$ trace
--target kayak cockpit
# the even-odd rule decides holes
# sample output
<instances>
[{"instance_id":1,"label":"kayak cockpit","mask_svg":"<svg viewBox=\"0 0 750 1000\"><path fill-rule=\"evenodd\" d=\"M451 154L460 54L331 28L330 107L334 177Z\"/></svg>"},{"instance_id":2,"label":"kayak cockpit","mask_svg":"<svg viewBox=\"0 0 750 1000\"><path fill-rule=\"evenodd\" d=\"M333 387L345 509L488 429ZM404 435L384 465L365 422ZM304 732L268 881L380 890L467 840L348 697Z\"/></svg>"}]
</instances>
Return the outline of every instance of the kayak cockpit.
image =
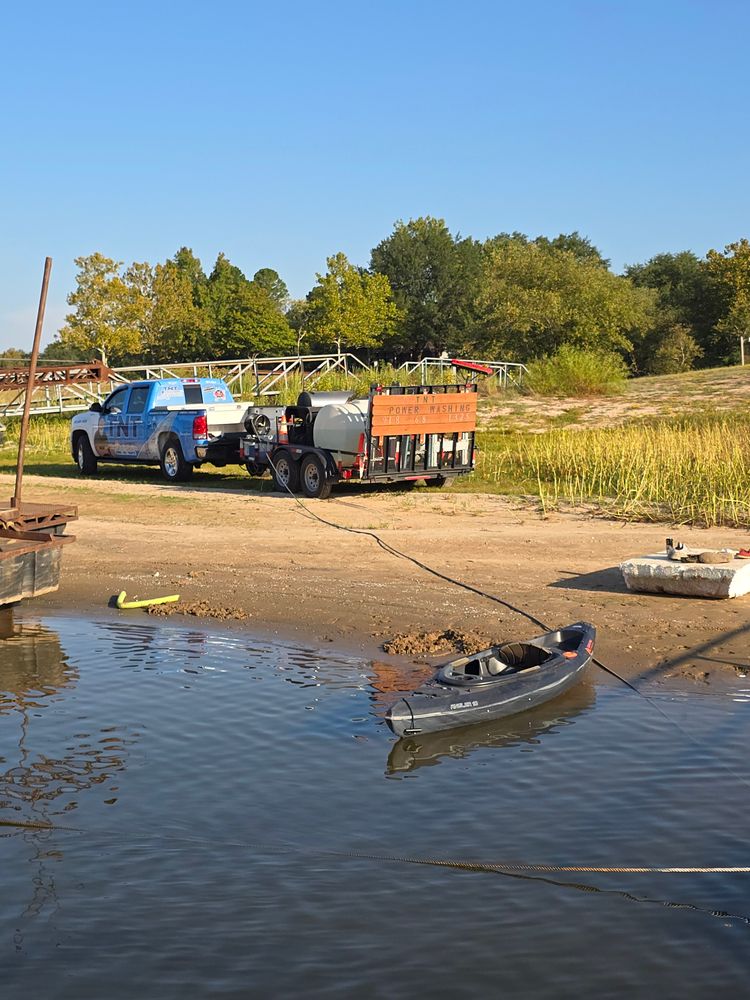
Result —
<instances>
[{"instance_id":1,"label":"kayak cockpit","mask_svg":"<svg viewBox=\"0 0 750 1000\"><path fill-rule=\"evenodd\" d=\"M480 683L495 680L502 676L519 672L534 667L538 667L555 656L552 652L531 643L514 642L486 650L451 662L439 670L437 679L438 683L453 684Z\"/></svg>"}]
</instances>

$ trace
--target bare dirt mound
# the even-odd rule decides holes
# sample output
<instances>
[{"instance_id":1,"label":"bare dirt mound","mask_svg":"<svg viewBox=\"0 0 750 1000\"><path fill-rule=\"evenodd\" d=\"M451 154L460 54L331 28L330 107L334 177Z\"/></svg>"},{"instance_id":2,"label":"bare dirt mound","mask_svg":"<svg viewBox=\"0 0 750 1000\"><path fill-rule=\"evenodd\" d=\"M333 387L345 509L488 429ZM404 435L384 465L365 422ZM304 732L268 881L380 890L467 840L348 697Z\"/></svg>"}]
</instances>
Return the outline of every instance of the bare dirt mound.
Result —
<instances>
[{"instance_id":1,"label":"bare dirt mound","mask_svg":"<svg viewBox=\"0 0 750 1000\"><path fill-rule=\"evenodd\" d=\"M456 629L447 629L442 631L402 633L397 635L391 640L384 643L383 648L386 653L396 655L433 654L452 652L470 654L486 648L492 643L478 632L468 632Z\"/></svg>"},{"instance_id":2,"label":"bare dirt mound","mask_svg":"<svg viewBox=\"0 0 750 1000\"><path fill-rule=\"evenodd\" d=\"M180 602L164 605L153 605L148 608L148 614L162 617L166 617L176 614L190 615L201 618L210 618L222 621L238 620L243 621L250 617L243 609L227 606L213 605L206 601L198 601L194 602Z\"/></svg>"}]
</instances>

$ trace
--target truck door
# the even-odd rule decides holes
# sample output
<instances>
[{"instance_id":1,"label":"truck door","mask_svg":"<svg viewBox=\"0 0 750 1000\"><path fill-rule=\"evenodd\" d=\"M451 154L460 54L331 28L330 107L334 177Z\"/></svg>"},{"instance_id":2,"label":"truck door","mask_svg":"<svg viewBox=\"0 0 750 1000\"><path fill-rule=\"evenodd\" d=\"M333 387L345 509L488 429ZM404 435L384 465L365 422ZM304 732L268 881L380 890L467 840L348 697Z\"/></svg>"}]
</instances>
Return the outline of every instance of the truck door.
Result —
<instances>
[{"instance_id":1,"label":"truck door","mask_svg":"<svg viewBox=\"0 0 750 1000\"><path fill-rule=\"evenodd\" d=\"M136 385L131 388L126 410L127 437L123 443L123 447L127 447L129 456L135 458L141 458L147 435L144 419L144 415L152 387L151 385Z\"/></svg>"},{"instance_id":2,"label":"truck door","mask_svg":"<svg viewBox=\"0 0 750 1000\"><path fill-rule=\"evenodd\" d=\"M98 431L95 436L95 441L97 454L101 456L117 457L126 454L121 449L123 439L127 432L127 426L125 421L124 412L130 387L126 386L114 391L104 402Z\"/></svg>"}]
</instances>

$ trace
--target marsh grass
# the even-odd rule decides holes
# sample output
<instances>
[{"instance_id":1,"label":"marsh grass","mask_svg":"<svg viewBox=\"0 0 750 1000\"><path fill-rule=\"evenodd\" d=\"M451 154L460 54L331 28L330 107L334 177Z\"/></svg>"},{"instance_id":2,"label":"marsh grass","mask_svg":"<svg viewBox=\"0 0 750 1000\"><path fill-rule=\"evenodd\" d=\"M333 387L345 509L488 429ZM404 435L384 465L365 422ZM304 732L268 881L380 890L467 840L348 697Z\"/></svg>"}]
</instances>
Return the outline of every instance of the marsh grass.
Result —
<instances>
[{"instance_id":1,"label":"marsh grass","mask_svg":"<svg viewBox=\"0 0 750 1000\"><path fill-rule=\"evenodd\" d=\"M723 525L750 527L750 416L734 415L635 423L613 428L588 430L551 430L544 434L504 435L496 431L483 435L483 449L477 467L477 477L489 483L496 481L513 485L513 491L537 494L546 508L562 501L577 504L597 504L603 511L622 518L660 520L704 526Z\"/></svg>"}]
</instances>

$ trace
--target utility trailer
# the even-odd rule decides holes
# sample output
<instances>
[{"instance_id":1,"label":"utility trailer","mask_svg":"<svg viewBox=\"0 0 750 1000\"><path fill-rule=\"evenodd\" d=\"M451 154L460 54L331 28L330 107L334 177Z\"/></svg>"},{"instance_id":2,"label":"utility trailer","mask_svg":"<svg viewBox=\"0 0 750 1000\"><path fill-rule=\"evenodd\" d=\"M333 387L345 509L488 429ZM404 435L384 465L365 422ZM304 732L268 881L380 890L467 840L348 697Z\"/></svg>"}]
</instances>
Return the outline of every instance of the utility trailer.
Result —
<instances>
[{"instance_id":1,"label":"utility trailer","mask_svg":"<svg viewBox=\"0 0 750 1000\"><path fill-rule=\"evenodd\" d=\"M469 383L460 385L372 386L367 398L355 398L353 393L339 392L301 393L295 406L279 407L250 406L244 421L248 434L241 439L241 454L251 474L262 474L269 468L280 491L301 492L310 498L327 498L334 484L344 481L375 483L425 481L428 485L443 486L449 479L473 471L477 404L477 385Z\"/></svg>"}]
</instances>

